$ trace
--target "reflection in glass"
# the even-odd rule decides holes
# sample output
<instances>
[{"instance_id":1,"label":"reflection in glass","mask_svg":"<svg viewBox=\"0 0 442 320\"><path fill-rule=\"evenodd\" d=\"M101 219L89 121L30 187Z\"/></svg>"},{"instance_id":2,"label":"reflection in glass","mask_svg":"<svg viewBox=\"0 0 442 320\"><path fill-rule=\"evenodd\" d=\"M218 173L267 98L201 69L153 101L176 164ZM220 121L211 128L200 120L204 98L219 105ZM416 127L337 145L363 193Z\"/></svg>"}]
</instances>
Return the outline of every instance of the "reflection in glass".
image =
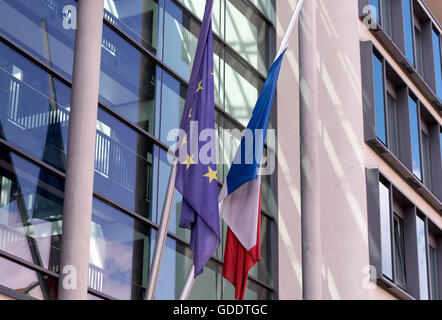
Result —
<instances>
[{"instance_id":1,"label":"reflection in glass","mask_svg":"<svg viewBox=\"0 0 442 320\"><path fill-rule=\"evenodd\" d=\"M384 183L379 182L379 195L380 215L381 237L382 268L383 274L391 280L393 280L392 248L391 245L391 235L390 196L390 191L388 187L383 184Z\"/></svg>"},{"instance_id":2,"label":"reflection in glass","mask_svg":"<svg viewBox=\"0 0 442 320\"><path fill-rule=\"evenodd\" d=\"M256 265L249 270L249 275L261 280L269 285L273 285L272 270L272 254L271 247L272 231L271 233L272 222L266 216L262 214L261 217L261 234L260 245L261 243L260 252L260 261L255 264Z\"/></svg>"},{"instance_id":3,"label":"reflection in glass","mask_svg":"<svg viewBox=\"0 0 442 320\"><path fill-rule=\"evenodd\" d=\"M182 291L189 270L193 262L192 252L185 246L174 240L167 238L157 286L155 298L161 300L171 300L178 299ZM221 280L221 266L216 262L209 260L204 269L204 273L196 279L190 294L189 300L214 300L219 299L220 295L217 289L217 285Z\"/></svg>"},{"instance_id":4,"label":"reflection in glass","mask_svg":"<svg viewBox=\"0 0 442 320\"><path fill-rule=\"evenodd\" d=\"M429 300L428 285L427 262L427 251L426 232L425 221L417 215L416 219L416 223L418 254L418 262L419 280L420 300Z\"/></svg>"},{"instance_id":5,"label":"reflection in glass","mask_svg":"<svg viewBox=\"0 0 442 320\"><path fill-rule=\"evenodd\" d=\"M99 109L98 116L95 155L95 169L94 190L100 194L108 198L129 210L137 213L148 218L152 216L152 199L154 194L152 174L154 164L153 143L143 136L114 118L103 110Z\"/></svg>"},{"instance_id":6,"label":"reflection in glass","mask_svg":"<svg viewBox=\"0 0 442 320\"><path fill-rule=\"evenodd\" d=\"M380 16L380 8L379 1L381 0L370 0L370 5L374 7L375 11L376 12L370 12L372 16L376 19L378 23L381 23Z\"/></svg>"},{"instance_id":7,"label":"reflection in glass","mask_svg":"<svg viewBox=\"0 0 442 320\"><path fill-rule=\"evenodd\" d=\"M66 162L65 155L67 144L70 97L70 88L48 74L4 44L0 42L0 137L21 148L35 157L64 172Z\"/></svg>"},{"instance_id":8,"label":"reflection in glass","mask_svg":"<svg viewBox=\"0 0 442 320\"><path fill-rule=\"evenodd\" d=\"M63 8L68 5L76 7L76 1L70 0L35 1L23 0L0 0L0 28L1 32L9 37L38 58L46 63L65 76L71 78L73 62L73 51L75 35L75 29L63 29Z\"/></svg>"},{"instance_id":9,"label":"reflection in glass","mask_svg":"<svg viewBox=\"0 0 442 320\"><path fill-rule=\"evenodd\" d=\"M402 0L403 14L404 23L405 43L405 54L411 65L415 66L414 54L413 37L413 26L411 6L411 0Z\"/></svg>"},{"instance_id":10,"label":"reflection in glass","mask_svg":"<svg viewBox=\"0 0 442 320\"><path fill-rule=\"evenodd\" d=\"M423 56L423 43L422 34L420 30L416 27L414 28L415 32L415 36L416 56L416 68L421 77L424 77L424 73Z\"/></svg>"},{"instance_id":11,"label":"reflection in glass","mask_svg":"<svg viewBox=\"0 0 442 320\"><path fill-rule=\"evenodd\" d=\"M212 11L212 26L213 32L222 37L224 28L224 0L218 0L214 1ZM205 6L201 4L201 0L178 0L181 2L188 8L201 20L203 19Z\"/></svg>"},{"instance_id":12,"label":"reflection in glass","mask_svg":"<svg viewBox=\"0 0 442 320\"><path fill-rule=\"evenodd\" d=\"M396 216L394 218L394 232L395 254L395 270L396 280L400 285L405 286L406 281L405 258L404 232L403 221L400 217Z\"/></svg>"},{"instance_id":13,"label":"reflection in glass","mask_svg":"<svg viewBox=\"0 0 442 320\"><path fill-rule=\"evenodd\" d=\"M397 119L397 106L396 101L388 92L387 95L387 102L388 134L389 148L396 157L400 156L399 155L398 148L398 142Z\"/></svg>"},{"instance_id":14,"label":"reflection in glass","mask_svg":"<svg viewBox=\"0 0 442 320\"><path fill-rule=\"evenodd\" d=\"M430 259L430 277L431 295L431 299L434 300L438 300L438 295L439 297L438 290L438 277L440 273L439 271L438 273L437 253L436 249L431 246L429 247L430 251L430 255L429 253Z\"/></svg>"},{"instance_id":15,"label":"reflection in glass","mask_svg":"<svg viewBox=\"0 0 442 320\"><path fill-rule=\"evenodd\" d=\"M412 162L412 169L413 173L418 179L422 180L421 169L420 147L419 136L419 131L420 133L418 118L418 109L416 101L409 96L409 106L410 126L411 140Z\"/></svg>"},{"instance_id":16,"label":"reflection in glass","mask_svg":"<svg viewBox=\"0 0 442 320\"><path fill-rule=\"evenodd\" d=\"M262 80L257 78L255 74L243 64L236 59L229 51L225 51L225 58L226 62L225 67L224 89L226 93L225 100L225 110L244 126L247 126L251 116L254 107L263 84Z\"/></svg>"},{"instance_id":17,"label":"reflection in glass","mask_svg":"<svg viewBox=\"0 0 442 320\"><path fill-rule=\"evenodd\" d=\"M421 131L422 136L422 164L423 182L425 186L429 189L431 189L431 181L430 160L430 144L428 135L423 131Z\"/></svg>"},{"instance_id":18,"label":"reflection in glass","mask_svg":"<svg viewBox=\"0 0 442 320\"><path fill-rule=\"evenodd\" d=\"M161 125L160 140L169 146L173 145L177 140L172 140L170 141L167 139L170 132L175 129L180 127L181 116L185 101L187 89L177 80L166 72L162 70L162 83L161 98L162 102L161 115Z\"/></svg>"},{"instance_id":19,"label":"reflection in glass","mask_svg":"<svg viewBox=\"0 0 442 320\"><path fill-rule=\"evenodd\" d=\"M391 0L382 0L382 26L385 33L391 38L392 38L392 17Z\"/></svg>"},{"instance_id":20,"label":"reflection in glass","mask_svg":"<svg viewBox=\"0 0 442 320\"><path fill-rule=\"evenodd\" d=\"M27 261L55 272L58 272L61 241L64 181L40 168L26 161L8 150L0 148L0 249Z\"/></svg>"},{"instance_id":21,"label":"reflection in glass","mask_svg":"<svg viewBox=\"0 0 442 320\"><path fill-rule=\"evenodd\" d=\"M158 0L132 0L130 1L104 0L105 16L108 20L133 38L137 40L149 50L155 54L158 43L158 29L161 25L160 21L162 16L162 10L159 11Z\"/></svg>"},{"instance_id":22,"label":"reflection in glass","mask_svg":"<svg viewBox=\"0 0 442 320\"><path fill-rule=\"evenodd\" d=\"M374 86L375 112L376 132L378 139L386 145L387 144L386 137L385 113L384 102L384 79L383 64L381 60L373 53L373 76Z\"/></svg>"},{"instance_id":23,"label":"reflection in glass","mask_svg":"<svg viewBox=\"0 0 442 320\"><path fill-rule=\"evenodd\" d=\"M249 62L253 66L264 74L266 74L269 66L273 58L275 53L268 49L271 48L268 29L267 25L263 18L251 7L243 1L239 0L226 0L226 41L232 48Z\"/></svg>"},{"instance_id":24,"label":"reflection in glass","mask_svg":"<svg viewBox=\"0 0 442 320\"><path fill-rule=\"evenodd\" d=\"M154 134L155 118L155 100L157 80L156 77L156 67L153 61L121 38L107 26L103 26L102 54L101 59L100 88L99 92L101 101L113 109L122 116L136 124L148 132Z\"/></svg>"},{"instance_id":25,"label":"reflection in glass","mask_svg":"<svg viewBox=\"0 0 442 320\"><path fill-rule=\"evenodd\" d=\"M132 218L99 200L94 197L93 205L90 246L89 283L89 287L97 291L119 299L129 300L127 299L138 300L143 299L145 292L149 271L151 254L152 256L151 248L154 248L153 232L149 226Z\"/></svg>"},{"instance_id":26,"label":"reflection in glass","mask_svg":"<svg viewBox=\"0 0 442 320\"><path fill-rule=\"evenodd\" d=\"M57 295L58 279L54 278L32 270L4 258L0 257L0 285L7 287L24 294L41 300L57 300Z\"/></svg>"},{"instance_id":27,"label":"reflection in glass","mask_svg":"<svg viewBox=\"0 0 442 320\"><path fill-rule=\"evenodd\" d=\"M441 48L440 37L437 32L433 29L432 36L433 45L434 57L435 72L436 84L436 93L440 100L442 100L442 61Z\"/></svg>"}]
</instances>

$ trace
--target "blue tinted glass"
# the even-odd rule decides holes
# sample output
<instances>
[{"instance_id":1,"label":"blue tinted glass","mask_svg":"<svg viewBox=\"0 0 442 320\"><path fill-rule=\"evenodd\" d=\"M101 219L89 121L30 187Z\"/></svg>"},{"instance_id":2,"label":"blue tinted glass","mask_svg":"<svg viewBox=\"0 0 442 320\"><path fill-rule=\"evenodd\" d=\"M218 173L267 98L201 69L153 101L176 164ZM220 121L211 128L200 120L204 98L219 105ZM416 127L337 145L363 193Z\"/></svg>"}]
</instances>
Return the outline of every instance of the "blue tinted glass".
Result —
<instances>
[{"instance_id":1,"label":"blue tinted glass","mask_svg":"<svg viewBox=\"0 0 442 320\"><path fill-rule=\"evenodd\" d=\"M419 134L418 113L417 104L410 96L409 101L409 105L410 127L411 140L412 162L412 170L415 175L420 179L422 178L421 171L420 145L419 138Z\"/></svg>"},{"instance_id":2,"label":"blue tinted glass","mask_svg":"<svg viewBox=\"0 0 442 320\"><path fill-rule=\"evenodd\" d=\"M125 41L108 27L104 25L103 32L100 83L100 100L111 107L117 112L122 115L127 119L137 124L148 132L153 133L155 124L155 99L156 91L155 89L157 81L156 76L156 67L153 61Z\"/></svg>"},{"instance_id":3,"label":"blue tinted glass","mask_svg":"<svg viewBox=\"0 0 442 320\"><path fill-rule=\"evenodd\" d=\"M390 196L390 191L388 187L383 184L384 183L379 182L379 196L380 214L381 236L381 243L382 265L382 271L385 276L392 280L393 278L392 248L391 245L391 219Z\"/></svg>"},{"instance_id":4,"label":"blue tinted glass","mask_svg":"<svg viewBox=\"0 0 442 320\"><path fill-rule=\"evenodd\" d=\"M163 258L160 269L158 284L156 290L155 298L159 300L169 300L178 299L184 286L187 274L192 264L192 253L187 247L174 240L167 238ZM217 289L217 285L221 280L221 266L216 262L209 260L204 269L204 273L197 277L190 293L189 300L199 299L210 300L215 300L220 298L220 293Z\"/></svg>"},{"instance_id":5,"label":"blue tinted glass","mask_svg":"<svg viewBox=\"0 0 442 320\"><path fill-rule=\"evenodd\" d=\"M441 53L440 38L438 34L433 30L432 38L433 38L434 60L435 67L436 85L436 93L440 100L442 100L442 60Z\"/></svg>"},{"instance_id":6,"label":"blue tinted glass","mask_svg":"<svg viewBox=\"0 0 442 320\"><path fill-rule=\"evenodd\" d=\"M413 35L413 30L414 30L413 26L412 17L411 4L410 0L402 0L403 6L404 27L405 39L405 53L407 58L414 67L415 64L414 58Z\"/></svg>"},{"instance_id":7,"label":"blue tinted glass","mask_svg":"<svg viewBox=\"0 0 442 320\"><path fill-rule=\"evenodd\" d=\"M89 287L98 291L119 299L132 300L143 299L146 288L152 251L155 246L154 239L154 231L145 223L137 221L114 208L94 198L93 204L90 245Z\"/></svg>"},{"instance_id":8,"label":"blue tinted glass","mask_svg":"<svg viewBox=\"0 0 442 320\"><path fill-rule=\"evenodd\" d=\"M64 181L14 154L0 147L0 249L29 262L58 273L58 266L60 254L63 203Z\"/></svg>"},{"instance_id":9,"label":"blue tinted glass","mask_svg":"<svg viewBox=\"0 0 442 320\"><path fill-rule=\"evenodd\" d=\"M98 116L95 157L95 169L94 190L122 206L143 216L150 218L152 213L152 198L154 194L152 175L154 165L153 144L143 136L123 124L104 111L99 109Z\"/></svg>"},{"instance_id":10,"label":"blue tinted glass","mask_svg":"<svg viewBox=\"0 0 442 320\"><path fill-rule=\"evenodd\" d=\"M370 0L370 5L374 7L375 8L375 12L371 12L372 16L380 23L380 11L379 0Z\"/></svg>"},{"instance_id":11,"label":"blue tinted glass","mask_svg":"<svg viewBox=\"0 0 442 320\"><path fill-rule=\"evenodd\" d=\"M375 109L376 133L379 140L381 140L386 146L386 129L385 120L384 93L385 95L383 76L383 65L381 61L373 53L373 75L374 87Z\"/></svg>"},{"instance_id":12,"label":"blue tinted glass","mask_svg":"<svg viewBox=\"0 0 442 320\"><path fill-rule=\"evenodd\" d=\"M163 25L160 21L162 18L162 10L159 9L158 0L134 0L128 1L108 0L104 2L105 16L109 21L146 47L155 54L157 47L159 34L158 29Z\"/></svg>"},{"instance_id":13,"label":"blue tinted glass","mask_svg":"<svg viewBox=\"0 0 442 320\"><path fill-rule=\"evenodd\" d=\"M2 43L0 43L0 137L25 150L33 156L50 164L56 168L63 171L65 167L65 153L67 145L69 104L70 104L70 89L55 78L50 76L45 72Z\"/></svg>"},{"instance_id":14,"label":"blue tinted glass","mask_svg":"<svg viewBox=\"0 0 442 320\"><path fill-rule=\"evenodd\" d=\"M427 266L427 247L426 238L425 223L420 217L416 217L417 238L418 254L419 283L420 300L425 300L429 299L428 277Z\"/></svg>"},{"instance_id":15,"label":"blue tinted glass","mask_svg":"<svg viewBox=\"0 0 442 320\"><path fill-rule=\"evenodd\" d=\"M160 139L168 145L172 145L176 141L168 141L168 136L170 132L174 129L179 128L181 118L182 110L184 107L186 88L178 81L173 77L167 73L163 71L162 82L162 91L161 98L162 102L161 115L161 128Z\"/></svg>"},{"instance_id":16,"label":"blue tinted glass","mask_svg":"<svg viewBox=\"0 0 442 320\"><path fill-rule=\"evenodd\" d=\"M0 0L0 29L2 33L6 35L29 51L41 60L46 62L67 77L71 77L73 61L73 52L75 33L75 29L63 27L63 8L68 5L76 6L76 1L72 0L31 1L27 0Z\"/></svg>"}]
</instances>

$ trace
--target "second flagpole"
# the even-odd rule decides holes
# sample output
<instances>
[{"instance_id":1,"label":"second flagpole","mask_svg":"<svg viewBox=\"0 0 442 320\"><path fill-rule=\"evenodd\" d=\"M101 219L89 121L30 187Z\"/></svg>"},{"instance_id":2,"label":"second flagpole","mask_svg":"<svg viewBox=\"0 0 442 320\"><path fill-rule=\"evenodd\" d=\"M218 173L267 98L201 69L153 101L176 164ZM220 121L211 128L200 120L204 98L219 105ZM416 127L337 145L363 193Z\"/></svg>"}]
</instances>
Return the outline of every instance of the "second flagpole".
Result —
<instances>
[{"instance_id":1,"label":"second flagpole","mask_svg":"<svg viewBox=\"0 0 442 320\"><path fill-rule=\"evenodd\" d=\"M279 49L275 59L276 60L288 46L288 42L296 22L298 18L304 2L306 0L299 0L291 17L290 21L283 38ZM193 265L188 274L184 287L180 296L180 300L187 300L194 283L194 267Z\"/></svg>"}]
</instances>

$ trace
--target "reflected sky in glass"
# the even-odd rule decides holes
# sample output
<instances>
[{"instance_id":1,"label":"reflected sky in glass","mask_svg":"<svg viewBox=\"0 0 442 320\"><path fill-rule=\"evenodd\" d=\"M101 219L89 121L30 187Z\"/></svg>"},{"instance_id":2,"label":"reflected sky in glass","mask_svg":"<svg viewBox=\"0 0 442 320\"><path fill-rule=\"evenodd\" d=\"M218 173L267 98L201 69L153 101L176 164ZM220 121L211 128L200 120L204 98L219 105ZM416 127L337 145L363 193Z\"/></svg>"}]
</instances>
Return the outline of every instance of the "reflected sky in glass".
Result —
<instances>
[{"instance_id":1,"label":"reflected sky in glass","mask_svg":"<svg viewBox=\"0 0 442 320\"><path fill-rule=\"evenodd\" d=\"M380 210L381 242L382 264L382 268L383 274L391 280L393 279L393 272L391 240L391 228L390 205L390 192L388 187L383 184L384 183L379 182L379 200Z\"/></svg>"},{"instance_id":2,"label":"reflected sky in glass","mask_svg":"<svg viewBox=\"0 0 442 320\"><path fill-rule=\"evenodd\" d=\"M409 96L409 106L410 126L411 140L412 162L412 169L413 173L418 179L422 180L421 167L420 148L419 135L418 112L417 103Z\"/></svg>"},{"instance_id":3,"label":"reflected sky in glass","mask_svg":"<svg viewBox=\"0 0 442 320\"><path fill-rule=\"evenodd\" d=\"M373 54L373 70L374 92L375 114L376 130L377 138L387 146L386 135L385 113L384 100L384 96L385 92L384 88L383 71L383 64L375 54Z\"/></svg>"},{"instance_id":4,"label":"reflected sky in glass","mask_svg":"<svg viewBox=\"0 0 442 320\"><path fill-rule=\"evenodd\" d=\"M428 300L429 296L428 289L428 284L427 261L427 250L426 239L425 222L418 215L416 218L417 237L418 255L419 281L420 300Z\"/></svg>"}]
</instances>

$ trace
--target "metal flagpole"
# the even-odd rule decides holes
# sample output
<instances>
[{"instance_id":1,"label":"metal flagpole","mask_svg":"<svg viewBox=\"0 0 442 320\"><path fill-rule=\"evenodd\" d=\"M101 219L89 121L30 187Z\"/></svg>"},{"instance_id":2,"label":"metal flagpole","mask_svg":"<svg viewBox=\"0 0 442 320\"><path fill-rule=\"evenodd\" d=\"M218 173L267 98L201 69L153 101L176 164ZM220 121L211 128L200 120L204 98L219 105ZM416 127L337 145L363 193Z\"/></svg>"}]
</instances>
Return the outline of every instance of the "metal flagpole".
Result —
<instances>
[{"instance_id":1,"label":"metal flagpole","mask_svg":"<svg viewBox=\"0 0 442 320\"><path fill-rule=\"evenodd\" d=\"M181 294L179 300L187 300L194 283L195 279L194 277L195 267L193 264L188 275Z\"/></svg>"},{"instance_id":2,"label":"metal flagpole","mask_svg":"<svg viewBox=\"0 0 442 320\"><path fill-rule=\"evenodd\" d=\"M306 0L299 0L292 15L288 26L281 43L278 53L275 58L275 61L282 53L288 46L288 42L296 22L298 18L304 2ZM191 290L194 283L194 271L195 269L193 265L189 272L182 292L180 296L180 300L187 300Z\"/></svg>"},{"instance_id":3,"label":"metal flagpole","mask_svg":"<svg viewBox=\"0 0 442 320\"><path fill-rule=\"evenodd\" d=\"M156 240L156 244L152 263L148 281L146 293L145 300L152 300L154 299L162 258L164 251L165 242L167 237L167 233L173 201L175 188L175 183L177 171L177 166L178 160L175 156L172 166L170 174L169 179L167 190L165 197L160 225L158 233Z\"/></svg>"}]
</instances>

